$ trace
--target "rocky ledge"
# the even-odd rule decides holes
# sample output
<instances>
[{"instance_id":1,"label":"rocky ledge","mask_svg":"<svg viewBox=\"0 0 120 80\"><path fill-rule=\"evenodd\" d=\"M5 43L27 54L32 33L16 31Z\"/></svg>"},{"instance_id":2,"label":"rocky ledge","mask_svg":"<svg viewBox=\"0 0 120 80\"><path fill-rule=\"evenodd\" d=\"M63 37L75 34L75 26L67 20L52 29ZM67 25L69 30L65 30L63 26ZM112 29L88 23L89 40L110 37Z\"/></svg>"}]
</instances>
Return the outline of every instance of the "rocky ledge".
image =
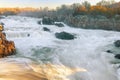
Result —
<instances>
[{"instance_id":1,"label":"rocky ledge","mask_svg":"<svg viewBox=\"0 0 120 80\"><path fill-rule=\"evenodd\" d=\"M13 41L8 41L6 38L6 34L3 32L2 32L4 29L3 25L0 25L0 58L3 57L9 56L15 54L16 49L15 51L15 45Z\"/></svg>"}]
</instances>

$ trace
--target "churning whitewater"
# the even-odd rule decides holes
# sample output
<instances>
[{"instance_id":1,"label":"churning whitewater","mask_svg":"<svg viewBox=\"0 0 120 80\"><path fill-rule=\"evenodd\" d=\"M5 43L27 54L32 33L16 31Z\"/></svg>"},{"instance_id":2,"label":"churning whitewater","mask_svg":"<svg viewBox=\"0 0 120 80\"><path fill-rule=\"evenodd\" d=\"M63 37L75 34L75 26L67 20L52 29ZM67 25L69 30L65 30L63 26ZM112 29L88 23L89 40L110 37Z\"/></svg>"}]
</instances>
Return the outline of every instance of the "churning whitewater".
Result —
<instances>
[{"instance_id":1,"label":"churning whitewater","mask_svg":"<svg viewBox=\"0 0 120 80\"><path fill-rule=\"evenodd\" d=\"M8 56L10 57L0 59L0 80L120 80L120 71L119 66L120 60L114 58L114 54L120 53L120 49L115 48L113 44L114 41L120 39L120 32L109 31L99 30L88 30L70 27L65 24L63 25L66 27L58 27L54 25L41 25L37 23L42 20L39 18L24 17L16 16L8 16L0 20L1 23L2 21L5 25L4 26L7 39L14 41L16 46L17 52L17 54L13 56ZM74 35L76 38L72 40L64 40L58 39L55 37L55 33L58 32L63 32L61 31L67 32ZM50 29L50 33L43 30L43 27ZM105 51L110 50L114 52L112 53L108 53Z\"/></svg>"}]
</instances>

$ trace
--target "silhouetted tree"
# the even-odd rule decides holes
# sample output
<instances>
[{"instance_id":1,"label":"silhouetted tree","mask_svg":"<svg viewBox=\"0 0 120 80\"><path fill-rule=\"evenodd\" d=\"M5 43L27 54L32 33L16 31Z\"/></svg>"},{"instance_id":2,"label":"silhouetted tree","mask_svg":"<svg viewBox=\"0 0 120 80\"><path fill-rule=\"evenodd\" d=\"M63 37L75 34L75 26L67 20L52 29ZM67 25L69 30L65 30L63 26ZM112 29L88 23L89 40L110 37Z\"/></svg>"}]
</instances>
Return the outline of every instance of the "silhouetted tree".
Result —
<instances>
[{"instance_id":1,"label":"silhouetted tree","mask_svg":"<svg viewBox=\"0 0 120 80\"><path fill-rule=\"evenodd\" d=\"M91 6L91 4L87 1L85 1L81 4L88 10L89 10Z\"/></svg>"}]
</instances>

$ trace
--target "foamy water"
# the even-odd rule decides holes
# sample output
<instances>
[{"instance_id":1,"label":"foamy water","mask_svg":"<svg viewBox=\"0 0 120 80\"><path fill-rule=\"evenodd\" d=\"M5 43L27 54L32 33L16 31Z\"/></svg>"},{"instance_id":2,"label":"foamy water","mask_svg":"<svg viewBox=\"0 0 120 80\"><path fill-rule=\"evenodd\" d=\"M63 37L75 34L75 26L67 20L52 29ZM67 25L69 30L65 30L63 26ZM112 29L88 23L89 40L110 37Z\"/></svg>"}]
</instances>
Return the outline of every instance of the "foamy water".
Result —
<instances>
[{"instance_id":1,"label":"foamy water","mask_svg":"<svg viewBox=\"0 0 120 80\"><path fill-rule=\"evenodd\" d=\"M41 25L37 24L37 21L41 20L41 19L16 16L11 16L1 20L1 21L5 23L5 31L8 40L13 40L15 43L17 51L17 55L6 57L8 58L1 59L0 64L0 80L120 80L119 77L119 68L118 70L119 63L115 64L112 63L117 61L114 57L114 53L112 54L106 52L106 50L113 50L115 53L119 51L119 49L115 48L113 44L114 40L120 39L119 37L120 33L118 32L109 31L97 30L90 30L78 29L72 28L64 24L66 26L61 28L53 25ZM73 40L62 40L55 38L55 33L57 32L61 32L63 31L68 32L76 36L77 38ZM46 27L48 28L52 31L51 32L47 32L43 31L42 27Z\"/></svg>"}]
</instances>

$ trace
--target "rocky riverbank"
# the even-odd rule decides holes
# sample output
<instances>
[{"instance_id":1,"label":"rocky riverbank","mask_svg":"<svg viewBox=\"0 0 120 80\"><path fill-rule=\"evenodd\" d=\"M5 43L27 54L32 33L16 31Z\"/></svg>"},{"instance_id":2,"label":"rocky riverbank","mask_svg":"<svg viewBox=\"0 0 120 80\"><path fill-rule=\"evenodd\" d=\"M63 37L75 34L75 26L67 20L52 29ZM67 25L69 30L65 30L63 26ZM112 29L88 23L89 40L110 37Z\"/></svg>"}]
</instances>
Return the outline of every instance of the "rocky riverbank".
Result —
<instances>
[{"instance_id":1,"label":"rocky riverbank","mask_svg":"<svg viewBox=\"0 0 120 80\"><path fill-rule=\"evenodd\" d=\"M15 54L15 45L13 41L8 41L6 38L6 34L3 32L2 32L4 29L3 25L0 25L0 57L4 57Z\"/></svg>"}]
</instances>

